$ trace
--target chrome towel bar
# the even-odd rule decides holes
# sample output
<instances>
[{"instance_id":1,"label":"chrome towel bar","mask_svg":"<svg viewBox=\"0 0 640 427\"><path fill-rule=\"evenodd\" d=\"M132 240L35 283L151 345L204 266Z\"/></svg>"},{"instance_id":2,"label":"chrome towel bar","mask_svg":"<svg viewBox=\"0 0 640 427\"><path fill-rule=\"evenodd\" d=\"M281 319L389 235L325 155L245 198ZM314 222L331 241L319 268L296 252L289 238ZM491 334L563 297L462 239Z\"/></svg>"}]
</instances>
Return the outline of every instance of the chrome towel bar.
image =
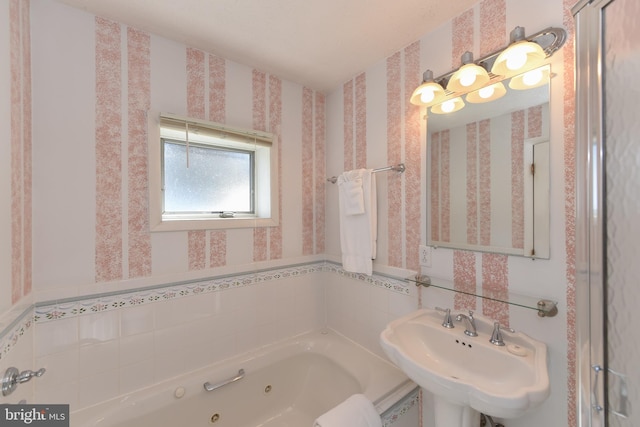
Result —
<instances>
[{"instance_id":1,"label":"chrome towel bar","mask_svg":"<svg viewBox=\"0 0 640 427\"><path fill-rule=\"evenodd\" d=\"M391 170L399 173L403 173L406 169L404 163L399 163L399 164L376 169L373 169L372 172L374 173ZM332 176L331 178L327 178L327 182L328 181L334 184L337 182L337 176Z\"/></svg>"},{"instance_id":2,"label":"chrome towel bar","mask_svg":"<svg viewBox=\"0 0 640 427\"><path fill-rule=\"evenodd\" d=\"M211 384L210 382L205 382L204 385L204 389L208 392L213 391L224 386L237 381L241 380L245 376L245 372L244 369L240 369L238 372L237 376L231 378L226 380L224 380L215 384Z\"/></svg>"}]
</instances>

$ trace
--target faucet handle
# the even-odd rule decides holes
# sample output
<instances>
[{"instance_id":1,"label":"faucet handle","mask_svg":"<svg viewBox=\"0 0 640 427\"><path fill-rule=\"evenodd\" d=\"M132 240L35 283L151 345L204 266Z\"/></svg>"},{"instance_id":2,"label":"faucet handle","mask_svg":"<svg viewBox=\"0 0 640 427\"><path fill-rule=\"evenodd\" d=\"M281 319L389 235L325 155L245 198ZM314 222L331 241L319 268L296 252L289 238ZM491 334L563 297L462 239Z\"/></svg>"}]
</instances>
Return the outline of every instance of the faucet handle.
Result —
<instances>
[{"instance_id":1,"label":"faucet handle","mask_svg":"<svg viewBox=\"0 0 640 427\"><path fill-rule=\"evenodd\" d=\"M445 314L443 321L442 326L450 329L455 327L452 320L451 316L451 312L450 308L448 308L444 309L439 307L435 307L436 310L446 313Z\"/></svg>"},{"instance_id":2,"label":"faucet handle","mask_svg":"<svg viewBox=\"0 0 640 427\"><path fill-rule=\"evenodd\" d=\"M502 331L503 329L509 331L507 332L515 333L515 330L511 328L501 326L499 322L495 321L497 322L494 322L494 329L492 333L491 337L489 341L493 344L497 346L504 346L505 344L503 338Z\"/></svg>"},{"instance_id":3,"label":"faucet handle","mask_svg":"<svg viewBox=\"0 0 640 427\"><path fill-rule=\"evenodd\" d=\"M17 376L16 381L19 383L23 383L29 381L31 378L36 377L40 377L46 372L46 368L40 368L40 369L36 371L28 370L23 371Z\"/></svg>"}]
</instances>

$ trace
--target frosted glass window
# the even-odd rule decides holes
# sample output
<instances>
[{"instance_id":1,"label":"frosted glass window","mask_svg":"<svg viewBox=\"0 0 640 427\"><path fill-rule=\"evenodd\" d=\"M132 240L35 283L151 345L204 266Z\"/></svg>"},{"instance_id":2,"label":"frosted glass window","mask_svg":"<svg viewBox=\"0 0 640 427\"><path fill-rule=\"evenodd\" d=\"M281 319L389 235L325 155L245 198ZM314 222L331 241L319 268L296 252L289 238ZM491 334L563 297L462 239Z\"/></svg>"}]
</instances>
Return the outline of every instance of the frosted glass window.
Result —
<instances>
[{"instance_id":1,"label":"frosted glass window","mask_svg":"<svg viewBox=\"0 0 640 427\"><path fill-rule=\"evenodd\" d=\"M190 213L218 213L222 212L253 213L253 196L254 156L253 152L237 150L223 149L211 146L193 145L188 146L188 163L187 159L187 147L185 143L175 141L163 140L164 157L164 211L171 214Z\"/></svg>"},{"instance_id":2,"label":"frosted glass window","mask_svg":"<svg viewBox=\"0 0 640 427\"><path fill-rule=\"evenodd\" d=\"M150 228L152 232L267 227L279 226L279 209L278 138L273 134L262 131L238 128L223 124L168 114L149 113L148 117L149 195Z\"/></svg>"}]
</instances>

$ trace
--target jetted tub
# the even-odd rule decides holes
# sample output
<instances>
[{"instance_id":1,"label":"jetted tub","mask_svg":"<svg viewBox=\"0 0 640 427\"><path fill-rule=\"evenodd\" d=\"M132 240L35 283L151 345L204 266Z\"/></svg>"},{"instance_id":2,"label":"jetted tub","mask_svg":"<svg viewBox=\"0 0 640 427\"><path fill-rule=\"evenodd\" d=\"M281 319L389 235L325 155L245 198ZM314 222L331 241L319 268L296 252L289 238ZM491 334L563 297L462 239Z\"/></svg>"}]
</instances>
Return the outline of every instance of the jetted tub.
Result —
<instances>
[{"instance_id":1,"label":"jetted tub","mask_svg":"<svg viewBox=\"0 0 640 427\"><path fill-rule=\"evenodd\" d=\"M319 331L305 334L286 341L267 346L248 354L224 361L130 394L70 414L71 427L97 426L104 427L172 427L176 426L187 427L272 427L311 426L316 418L355 393L361 393L371 400L381 414L414 389L415 385L396 367L333 331ZM211 391L205 391L204 384L208 382L213 385L238 377L241 369L245 371L242 378Z\"/></svg>"}]
</instances>

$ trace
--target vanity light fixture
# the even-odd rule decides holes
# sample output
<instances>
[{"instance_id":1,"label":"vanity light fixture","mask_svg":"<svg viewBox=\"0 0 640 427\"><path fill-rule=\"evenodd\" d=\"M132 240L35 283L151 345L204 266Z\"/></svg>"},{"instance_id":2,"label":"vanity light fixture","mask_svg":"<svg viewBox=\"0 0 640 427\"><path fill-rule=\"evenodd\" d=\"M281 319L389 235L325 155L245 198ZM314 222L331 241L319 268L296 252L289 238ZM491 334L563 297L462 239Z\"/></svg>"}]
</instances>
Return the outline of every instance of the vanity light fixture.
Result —
<instances>
[{"instance_id":1,"label":"vanity light fixture","mask_svg":"<svg viewBox=\"0 0 640 427\"><path fill-rule=\"evenodd\" d=\"M493 74L509 77L516 75L527 69L541 65L547 56L539 44L525 39L524 28L517 26L510 34L511 44L503 51L497 57L491 69Z\"/></svg>"},{"instance_id":2,"label":"vanity light fixture","mask_svg":"<svg viewBox=\"0 0 640 427\"><path fill-rule=\"evenodd\" d=\"M462 56L462 65L452 76L447 85L447 90L454 92L465 92L480 88L489 82L490 78L486 69L481 66L474 63L473 60L473 54L467 51Z\"/></svg>"},{"instance_id":3,"label":"vanity light fixture","mask_svg":"<svg viewBox=\"0 0 640 427\"><path fill-rule=\"evenodd\" d=\"M435 105L431 108L431 112L437 114L448 114L453 112L458 111L464 108L465 104L461 97L457 97L452 99L449 99L439 104Z\"/></svg>"},{"instance_id":4,"label":"vanity light fixture","mask_svg":"<svg viewBox=\"0 0 640 427\"><path fill-rule=\"evenodd\" d=\"M430 106L441 102L445 96L445 91L442 86L434 81L433 76L433 72L430 70L426 70L423 75L423 83L415 89L410 99L410 102L415 105L424 106Z\"/></svg>"},{"instance_id":5,"label":"vanity light fixture","mask_svg":"<svg viewBox=\"0 0 640 427\"><path fill-rule=\"evenodd\" d=\"M509 83L509 88L517 90L525 90L535 88L547 83L550 75L549 66L543 66L513 77L511 79Z\"/></svg>"},{"instance_id":6,"label":"vanity light fixture","mask_svg":"<svg viewBox=\"0 0 640 427\"><path fill-rule=\"evenodd\" d=\"M432 71L428 70L424 73L422 83L413 93L409 101L414 105L431 107L432 112L439 114L456 111L464 107L463 99L453 100L465 94L468 102L474 103L491 101L500 98L504 83L501 88L497 84L514 76L513 86L517 89L528 89L533 88L532 81L536 80L534 72L527 76L527 82L520 82L522 73L540 66L547 59L563 46L567 38L567 33L563 28L551 27L536 33L528 37L524 37L524 27L516 27L510 34L511 44L501 49L474 61L472 53L466 52L461 59L463 64L458 70L453 70L434 79ZM523 49L520 53L511 59L508 65L503 59L507 51ZM439 103L448 100L452 100L454 109L450 111L444 108L439 107ZM484 89L487 84L492 85L494 93L490 95L491 89ZM548 80L543 77L548 77L543 69L542 83ZM446 88L442 96L440 90ZM474 93L483 88L483 92ZM548 66L545 72L550 73ZM467 69L472 71L467 75Z\"/></svg>"},{"instance_id":7,"label":"vanity light fixture","mask_svg":"<svg viewBox=\"0 0 640 427\"><path fill-rule=\"evenodd\" d=\"M498 99L505 95L507 91L503 83L499 82L469 93L466 97L466 101L472 103L481 103L493 101Z\"/></svg>"}]
</instances>

